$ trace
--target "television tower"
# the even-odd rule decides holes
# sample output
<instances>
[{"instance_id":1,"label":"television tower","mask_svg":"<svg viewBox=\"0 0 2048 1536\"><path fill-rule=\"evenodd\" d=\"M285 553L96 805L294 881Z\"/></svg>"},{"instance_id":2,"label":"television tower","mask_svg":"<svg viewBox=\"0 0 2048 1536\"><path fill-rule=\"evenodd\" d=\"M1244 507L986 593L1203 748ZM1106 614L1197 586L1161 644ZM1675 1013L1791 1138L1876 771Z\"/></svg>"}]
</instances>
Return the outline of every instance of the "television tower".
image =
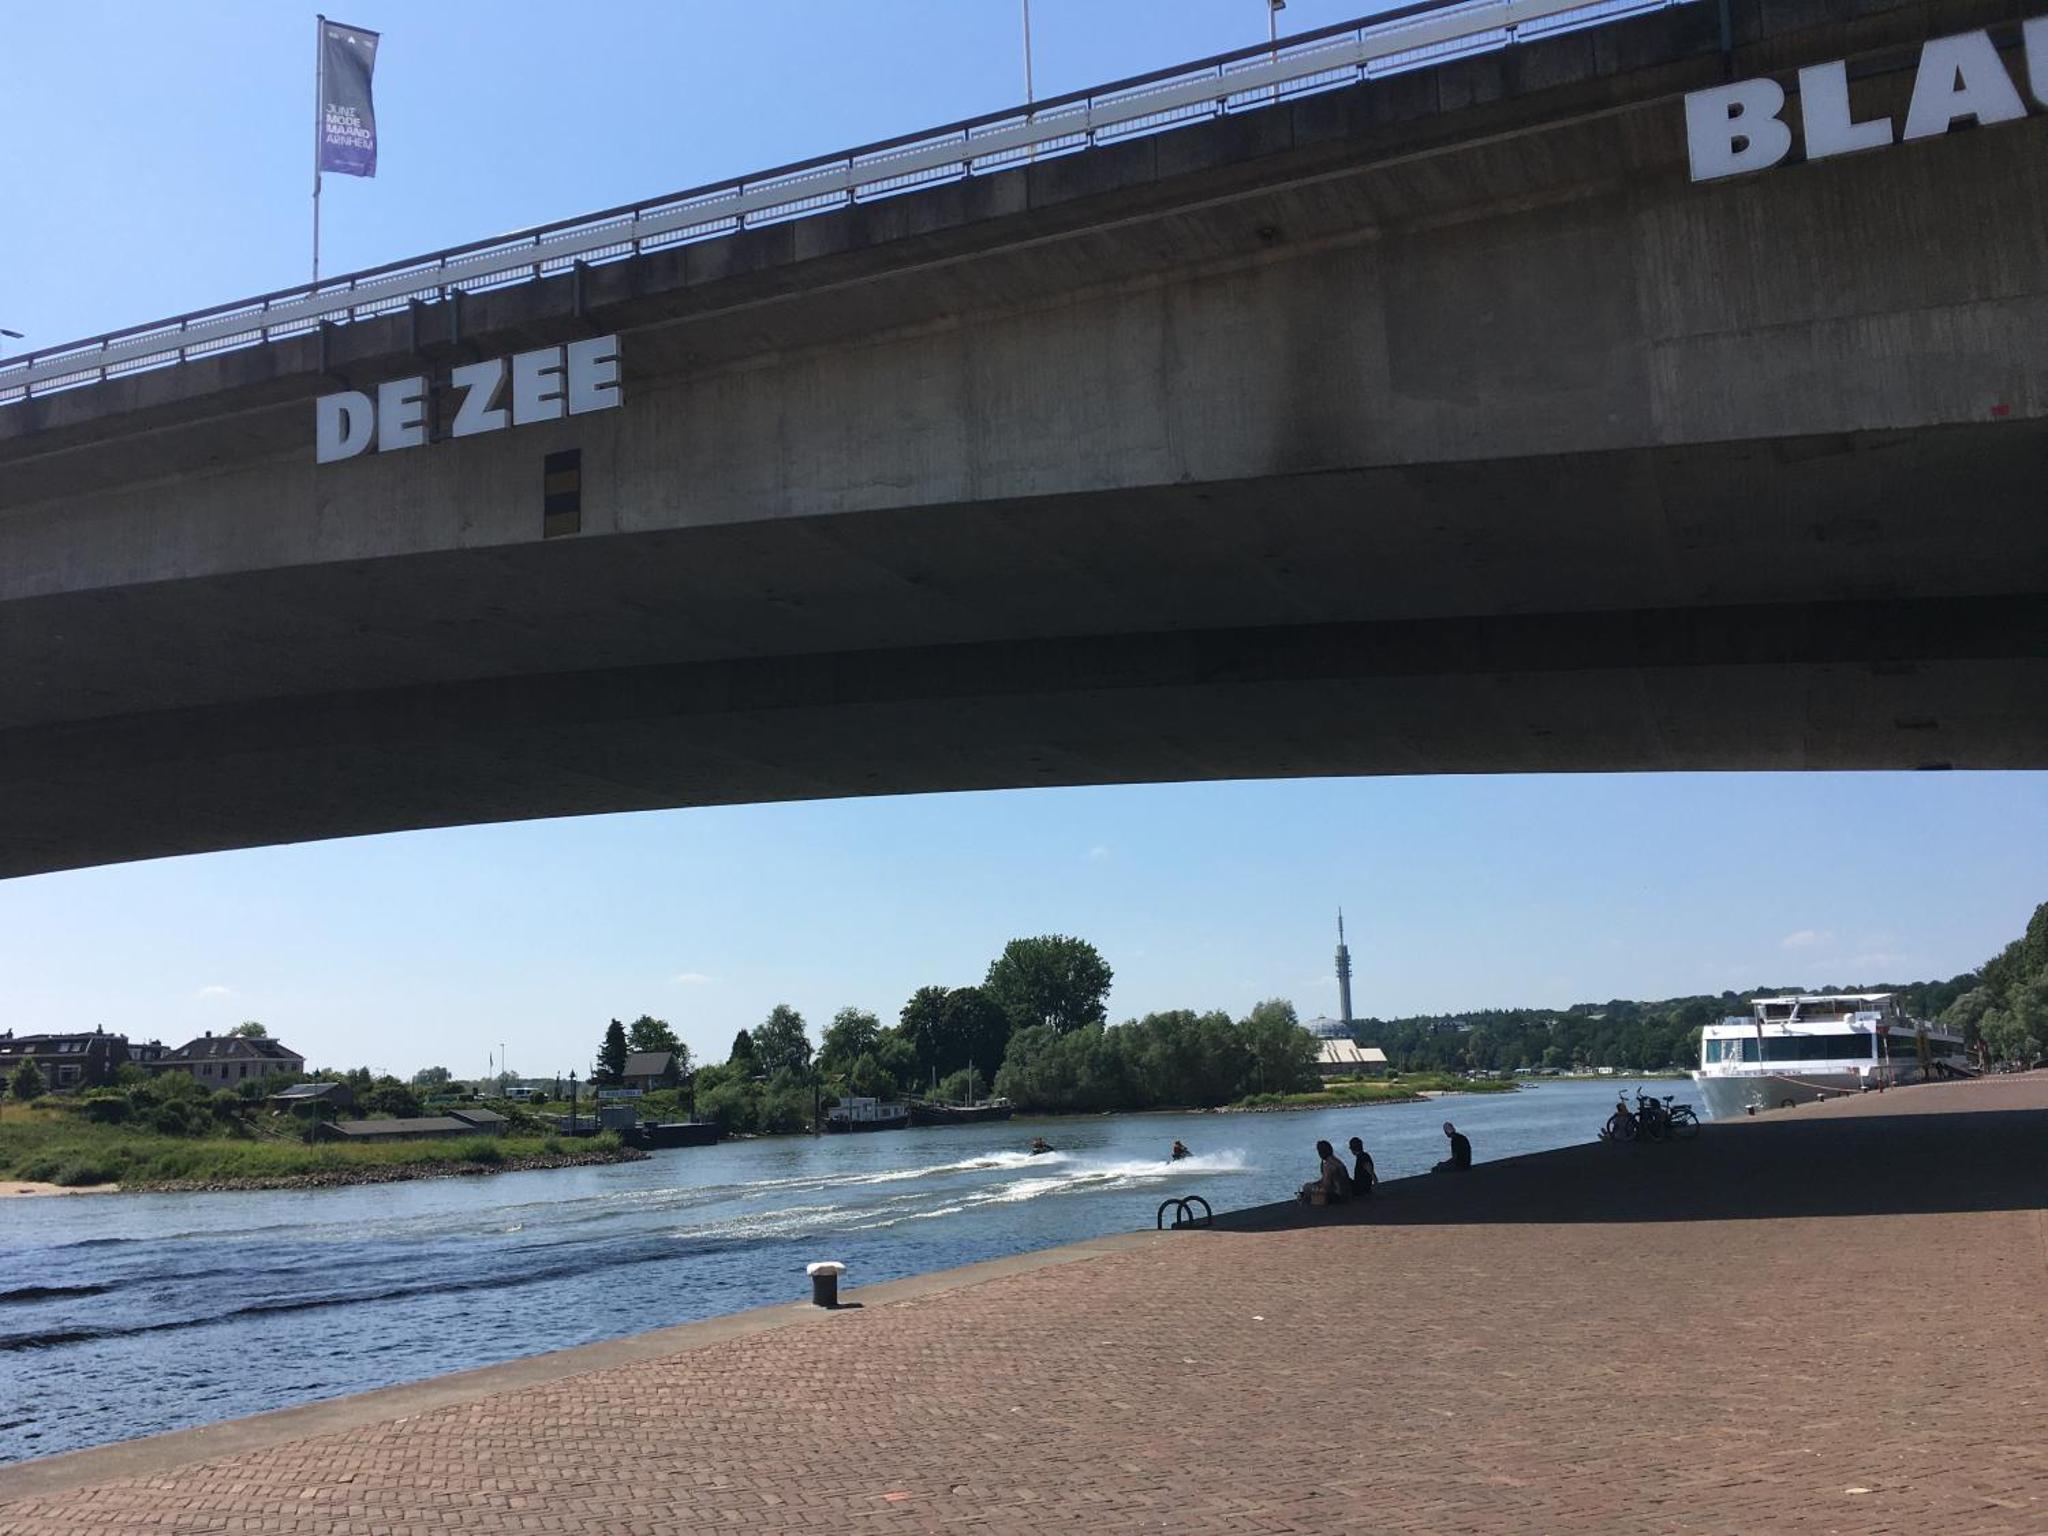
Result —
<instances>
[{"instance_id":1,"label":"television tower","mask_svg":"<svg viewBox=\"0 0 2048 1536\"><path fill-rule=\"evenodd\" d=\"M1340 991L1340 1021L1348 1028L1353 1022L1351 991L1351 965L1349 952L1344 940L1343 918L1340 907L1338 913L1338 943L1336 951L1336 973Z\"/></svg>"}]
</instances>

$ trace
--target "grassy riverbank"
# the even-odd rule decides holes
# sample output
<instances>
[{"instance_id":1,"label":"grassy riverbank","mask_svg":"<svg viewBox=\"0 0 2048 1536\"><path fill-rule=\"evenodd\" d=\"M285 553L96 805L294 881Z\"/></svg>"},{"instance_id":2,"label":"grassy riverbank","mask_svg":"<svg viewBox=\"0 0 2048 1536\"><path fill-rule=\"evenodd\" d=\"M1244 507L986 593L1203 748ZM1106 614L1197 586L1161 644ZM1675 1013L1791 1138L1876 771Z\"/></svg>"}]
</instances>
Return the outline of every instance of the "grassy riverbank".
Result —
<instances>
[{"instance_id":1,"label":"grassy riverbank","mask_svg":"<svg viewBox=\"0 0 2048 1536\"><path fill-rule=\"evenodd\" d=\"M1260 1094L1248 1096L1229 1108L1241 1110L1303 1109L1393 1103L1416 1102L1432 1095L1463 1093L1497 1093L1514 1091L1518 1085L1510 1080L1470 1080L1451 1074L1413 1073L1390 1079L1355 1079L1332 1082L1317 1090L1284 1094Z\"/></svg>"},{"instance_id":2,"label":"grassy riverbank","mask_svg":"<svg viewBox=\"0 0 2048 1536\"><path fill-rule=\"evenodd\" d=\"M172 1136L133 1126L94 1124L62 1109L9 1104L0 1110L0 1178L78 1188L118 1183L125 1189L248 1189L313 1187L633 1160L647 1155L622 1145L613 1134L577 1140L552 1136L484 1136L360 1146L252 1135Z\"/></svg>"}]
</instances>

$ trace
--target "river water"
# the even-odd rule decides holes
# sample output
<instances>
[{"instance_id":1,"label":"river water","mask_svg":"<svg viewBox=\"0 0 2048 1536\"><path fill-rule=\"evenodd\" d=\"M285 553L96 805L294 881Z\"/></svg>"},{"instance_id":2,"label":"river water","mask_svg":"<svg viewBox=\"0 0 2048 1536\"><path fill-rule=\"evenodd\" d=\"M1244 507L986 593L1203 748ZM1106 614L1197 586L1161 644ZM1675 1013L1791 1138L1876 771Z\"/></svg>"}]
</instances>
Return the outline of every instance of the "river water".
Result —
<instances>
[{"instance_id":1,"label":"river water","mask_svg":"<svg viewBox=\"0 0 2048 1536\"><path fill-rule=\"evenodd\" d=\"M1198 1192L1220 1212L1286 1198L1314 1172L1313 1142L1362 1136L1384 1179L1425 1171L1444 1154L1441 1121L1455 1119L1482 1161L1591 1140L1616 1095L1612 1083L1546 1083L1507 1094L1358 1109L1255 1114L1148 1114L1056 1119L825 1138L776 1138L659 1152L646 1162L315 1191L86 1196L0 1201L0 1462L244 1415L806 1296L805 1262L841 1259L854 1286L1150 1225L1161 1198ZM1178 1137L1196 1156L1175 1166L1165 1156ZM1022 1150L1041 1134L1058 1150L1035 1158Z\"/></svg>"}]
</instances>

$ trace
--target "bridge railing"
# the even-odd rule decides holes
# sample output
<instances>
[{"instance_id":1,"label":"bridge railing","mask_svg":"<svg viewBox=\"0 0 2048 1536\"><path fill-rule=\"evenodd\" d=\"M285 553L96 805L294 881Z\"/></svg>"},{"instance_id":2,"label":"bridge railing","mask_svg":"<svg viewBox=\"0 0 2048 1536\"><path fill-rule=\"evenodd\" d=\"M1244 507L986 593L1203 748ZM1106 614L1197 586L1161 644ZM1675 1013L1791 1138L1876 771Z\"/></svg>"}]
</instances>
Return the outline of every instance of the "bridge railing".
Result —
<instances>
[{"instance_id":1,"label":"bridge railing","mask_svg":"<svg viewBox=\"0 0 2048 1536\"><path fill-rule=\"evenodd\" d=\"M865 147L345 275L33 352L0 363L0 403L301 334L324 324L365 319L422 302L534 280L554 273L794 219L1285 101L1694 0L1455 0L1414 6Z\"/></svg>"}]
</instances>

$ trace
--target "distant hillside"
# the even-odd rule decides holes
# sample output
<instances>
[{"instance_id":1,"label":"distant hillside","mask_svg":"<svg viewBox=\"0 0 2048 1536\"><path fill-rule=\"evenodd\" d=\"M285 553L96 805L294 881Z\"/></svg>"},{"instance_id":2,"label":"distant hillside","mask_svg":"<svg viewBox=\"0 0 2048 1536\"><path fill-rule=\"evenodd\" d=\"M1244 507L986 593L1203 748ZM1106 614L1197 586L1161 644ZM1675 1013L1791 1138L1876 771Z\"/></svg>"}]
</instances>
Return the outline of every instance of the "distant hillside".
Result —
<instances>
[{"instance_id":1,"label":"distant hillside","mask_svg":"<svg viewBox=\"0 0 2048 1536\"><path fill-rule=\"evenodd\" d=\"M1911 1016L1961 1027L1973 1046L1981 1039L1992 1059L2036 1059L2048 1038L2048 902L2034 912L2024 935L1979 969L1942 981L1867 981L1850 984L1761 986L1742 991L1647 1001L1620 999L1556 1009L1487 1009L1458 1014L1361 1021L1353 1031L1361 1044L1379 1046L1400 1070L1512 1070L1520 1068L1655 1070L1697 1066L1700 1028L1727 1015L1745 1014L1754 997L1802 992L1893 992Z\"/></svg>"}]
</instances>

